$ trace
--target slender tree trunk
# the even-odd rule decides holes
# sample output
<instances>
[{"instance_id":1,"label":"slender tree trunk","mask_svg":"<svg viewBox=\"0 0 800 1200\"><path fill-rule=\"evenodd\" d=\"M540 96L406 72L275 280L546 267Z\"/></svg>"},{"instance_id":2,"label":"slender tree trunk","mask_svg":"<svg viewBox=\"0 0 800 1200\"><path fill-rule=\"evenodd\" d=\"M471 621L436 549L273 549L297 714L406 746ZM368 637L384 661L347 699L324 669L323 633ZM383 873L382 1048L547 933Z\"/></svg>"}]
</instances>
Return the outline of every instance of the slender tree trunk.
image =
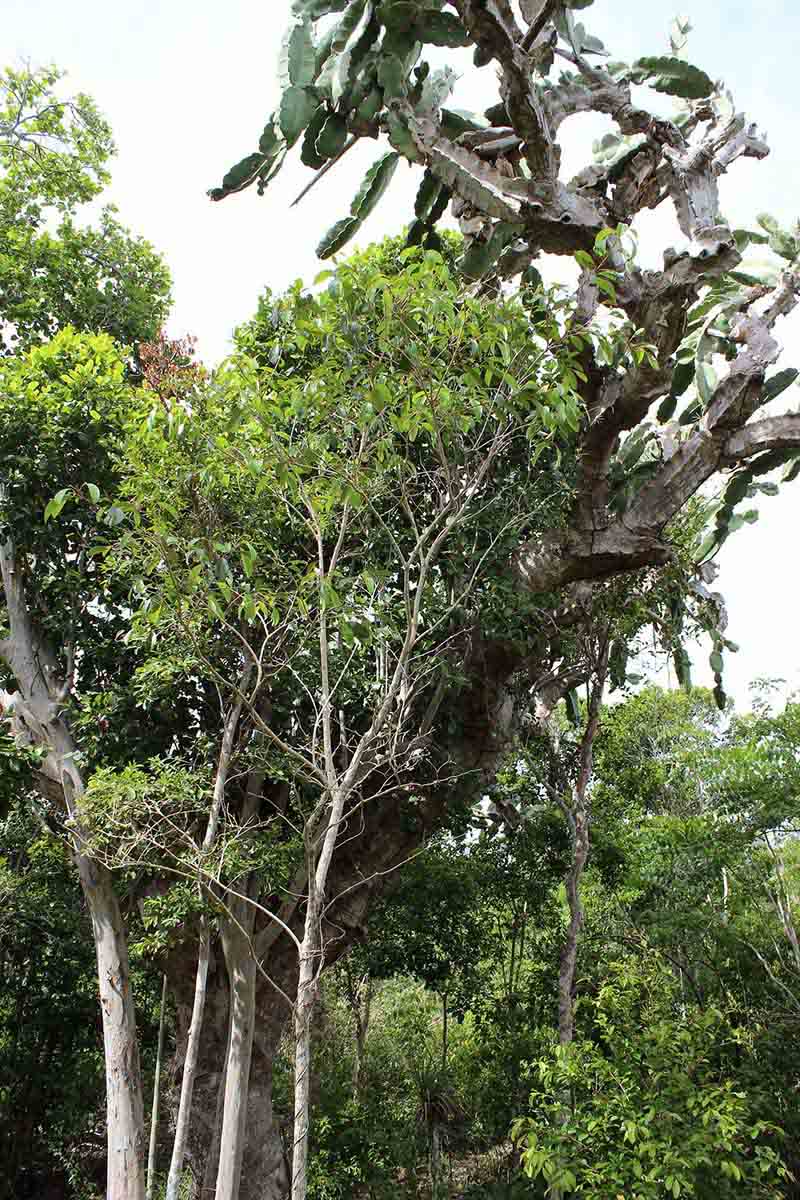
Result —
<instances>
[{"instance_id":1,"label":"slender tree trunk","mask_svg":"<svg viewBox=\"0 0 800 1200\"><path fill-rule=\"evenodd\" d=\"M250 1071L255 1021L255 1005L257 969L247 932L228 924L223 931L223 943L230 984L231 1025L225 1079L224 1105L216 1193L216 1200L238 1200L246 1135Z\"/></svg>"},{"instance_id":2,"label":"slender tree trunk","mask_svg":"<svg viewBox=\"0 0 800 1200\"><path fill-rule=\"evenodd\" d=\"M192 1105L193 1092L196 1075L205 1004L210 948L210 938L207 919L202 916L193 1007L183 1068L179 1106L172 1154L168 1177L165 1200L177 1200L183 1171Z\"/></svg>"},{"instance_id":3,"label":"slender tree trunk","mask_svg":"<svg viewBox=\"0 0 800 1200\"><path fill-rule=\"evenodd\" d=\"M448 1003L447 992L441 994L443 1023L442 1034L442 1069L445 1070L447 1066L448 1050Z\"/></svg>"},{"instance_id":4,"label":"slender tree trunk","mask_svg":"<svg viewBox=\"0 0 800 1200\"><path fill-rule=\"evenodd\" d=\"M110 872L82 854L76 854L76 862L92 922L96 952L99 990L103 1022L107 1104L107 1200L145 1200L144 1114L136 1023L130 979L126 935Z\"/></svg>"},{"instance_id":5,"label":"slender tree trunk","mask_svg":"<svg viewBox=\"0 0 800 1200\"><path fill-rule=\"evenodd\" d=\"M159 1014L159 1026L151 1118L149 1150L148 1157L146 1187L146 1200L152 1200L153 1194L156 1160L157 1139L160 1105L160 1089L165 1029L167 978L165 973L162 982L161 1000Z\"/></svg>"},{"instance_id":6,"label":"slender tree trunk","mask_svg":"<svg viewBox=\"0 0 800 1200\"><path fill-rule=\"evenodd\" d=\"M558 1011L559 1041L562 1046L570 1044L573 1040L574 1024L573 990L579 939L584 917L580 894L580 881L589 853L589 825L586 811L573 811L573 861L565 881L570 918L565 941L561 953L558 986Z\"/></svg>"},{"instance_id":7,"label":"slender tree trunk","mask_svg":"<svg viewBox=\"0 0 800 1200\"><path fill-rule=\"evenodd\" d=\"M199 1051L199 1045L204 1016L210 949L210 935L207 917L201 916L200 934L192 1014L187 1042L175 1136L166 1192L166 1200L177 1200L184 1164ZM237 728L243 703L241 699L232 706L225 719L211 805L203 842L203 849L206 853L213 847L217 834ZM250 672L249 666L239 681L240 689L245 688Z\"/></svg>"},{"instance_id":8,"label":"slender tree trunk","mask_svg":"<svg viewBox=\"0 0 800 1200\"><path fill-rule=\"evenodd\" d=\"M305 1200L307 1187L308 1129L310 1101L311 1057L311 1024L316 999L319 949L319 903L313 883L313 874L310 874L310 891L306 914L304 938L300 950L298 983L294 1019L295 1044L294 1085L294 1114L291 1200Z\"/></svg>"},{"instance_id":9,"label":"slender tree trunk","mask_svg":"<svg viewBox=\"0 0 800 1200\"><path fill-rule=\"evenodd\" d=\"M439 1121L434 1118L431 1128L430 1155L430 1171L432 1196L433 1200L439 1200L440 1195L441 1155L441 1130Z\"/></svg>"},{"instance_id":10,"label":"slender tree trunk","mask_svg":"<svg viewBox=\"0 0 800 1200\"><path fill-rule=\"evenodd\" d=\"M593 770L593 746L599 727L599 714L605 683L608 655L607 642L600 657L590 696L586 725L579 748L579 769L571 807L564 806L572 833L573 860L565 880L565 885L570 916L566 939L561 954L558 984L558 1006L559 1042L563 1047L572 1043L574 1032L574 1016L573 991L579 940L584 918L579 886L590 848L590 820L587 802L587 793Z\"/></svg>"},{"instance_id":11,"label":"slender tree trunk","mask_svg":"<svg viewBox=\"0 0 800 1200\"><path fill-rule=\"evenodd\" d=\"M353 1081L353 1088L356 1099L360 1099L363 1092L366 1070L365 1056L366 1050L366 1042L370 1022L373 982L371 976L367 975L363 981L363 1009L362 1005L362 992L360 987L357 991L355 998L356 1037L355 1054L356 1058Z\"/></svg>"}]
</instances>

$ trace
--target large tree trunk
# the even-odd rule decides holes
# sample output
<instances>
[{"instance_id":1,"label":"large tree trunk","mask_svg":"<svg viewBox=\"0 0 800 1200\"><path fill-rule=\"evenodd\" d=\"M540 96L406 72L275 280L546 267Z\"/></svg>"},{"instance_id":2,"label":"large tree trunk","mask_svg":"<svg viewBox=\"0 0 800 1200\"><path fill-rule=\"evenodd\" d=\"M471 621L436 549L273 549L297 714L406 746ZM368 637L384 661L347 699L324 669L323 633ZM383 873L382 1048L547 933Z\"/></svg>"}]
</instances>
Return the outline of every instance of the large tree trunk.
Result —
<instances>
[{"instance_id":1,"label":"large tree trunk","mask_svg":"<svg viewBox=\"0 0 800 1200\"><path fill-rule=\"evenodd\" d=\"M289 1007L260 979L247 1103L245 1139L238 1200L285 1200L288 1193L288 1172L279 1125L273 1120L272 1097L273 1061L289 1014ZM229 981L217 941L212 947L208 973L206 1001L185 1159L194 1181L193 1195L202 1200L214 1200L219 1166L229 1035ZM170 961L170 979L178 999L177 1053L179 1061L186 1055L194 982L191 957L177 954ZM293 989L293 979L287 980L279 974L280 985ZM284 965L279 959L275 967L280 973ZM173 1096L172 1105L177 1106L177 1097Z\"/></svg>"}]
</instances>

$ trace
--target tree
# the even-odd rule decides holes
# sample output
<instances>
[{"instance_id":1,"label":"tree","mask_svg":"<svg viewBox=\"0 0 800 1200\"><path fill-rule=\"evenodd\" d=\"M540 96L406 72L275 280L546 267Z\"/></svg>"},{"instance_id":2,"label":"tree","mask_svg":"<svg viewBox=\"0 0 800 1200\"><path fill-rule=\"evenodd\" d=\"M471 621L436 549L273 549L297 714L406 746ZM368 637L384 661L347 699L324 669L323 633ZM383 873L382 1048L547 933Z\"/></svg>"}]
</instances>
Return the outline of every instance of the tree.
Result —
<instances>
[{"instance_id":1,"label":"tree","mask_svg":"<svg viewBox=\"0 0 800 1200\"><path fill-rule=\"evenodd\" d=\"M798 377L795 367L770 373L780 353L774 326L794 308L800 288L798 227L785 231L767 214L754 229L732 230L720 210L719 179L741 156L761 158L769 151L763 138L705 73L686 60L686 23L673 27L670 53L603 65L604 49L575 18L572 3L522 4L522 26L509 4L337 3L296 0L285 44L283 95L253 152L234 167L210 196L217 202L253 184L262 192L295 144L315 174L315 187L358 137L388 138L389 146L364 178L350 210L318 244L320 258L336 254L378 203L401 157L424 168L408 242L436 247L438 222L449 204L466 238L459 270L478 295L491 295L514 279L536 292L536 258L550 253L574 260L579 276L568 326L577 335L599 313L602 320L578 357L575 389L581 404L579 427L570 441L570 500L553 509L553 523L517 540L500 575L510 594L530 597L541 629L536 647L515 645L484 613L476 614L479 652L465 660L463 689L450 710L468 719L478 687L485 697L483 730L471 739L476 782L494 771L498 750L541 701L546 710L587 673L579 631L592 631L618 578L617 602L624 606L638 586L648 587L651 619L673 648L680 679L688 677L681 637L692 626L706 630L712 638L717 703L723 707L724 605L710 589L715 549L750 515L736 511L745 499L775 486L761 478L784 464L793 478L800 442L798 415L764 415L764 408ZM500 76L498 103L476 118L445 108L455 75L447 69L435 71L420 56L431 46L470 47L478 67L492 62ZM597 158L568 183L559 178L558 132L566 117L587 112L607 114L617 129L600 143ZM639 212L671 202L686 246L665 249L663 270L641 271L628 233ZM676 98L673 116L655 114L631 100L633 83ZM626 675L631 640L628 633L614 650L613 673ZM764 272L749 264L747 249L762 244L773 257ZM697 499L711 483L719 493L711 510ZM556 388L541 399L556 416L562 401ZM604 341L608 330L625 331L613 352ZM707 534L694 538L709 517Z\"/></svg>"},{"instance_id":2,"label":"tree","mask_svg":"<svg viewBox=\"0 0 800 1200\"><path fill-rule=\"evenodd\" d=\"M528 404L536 381L571 373L574 349L550 320L547 353L529 340L530 314L517 300L488 302L464 296L440 254L390 246L339 269L328 291L315 298L296 288L271 310L271 341L265 367L240 355L185 410L179 397L132 423L123 452L127 511L133 521L107 559L110 578L124 579L139 599L129 638L146 652L142 678L199 682L230 697L229 754L238 754L238 776L252 778L243 794L225 793L229 841L233 812L243 832L259 817L294 834L287 847L292 870L276 906L274 877L265 885L243 858L222 861L209 876L209 846L199 853L202 887L229 908L218 914L233 1004L221 1116L217 1196L236 1196L241 1168L258 969L285 1000L297 989L294 1191L304 1196L311 1018L321 966L337 949L339 887L329 874L339 833L396 806L406 822L425 791L457 784L470 767L431 748L478 594L501 611L493 564L506 556L508 542L552 501L550 484L536 497L530 467L542 454L556 455L559 429L543 422L539 403ZM109 838L108 865L187 870L186 841L147 835L132 804L116 803L113 778L97 774L80 809L91 827L95 855ZM297 981L283 983L266 952L283 935L296 955ZM162 815L154 810L147 819L157 829Z\"/></svg>"},{"instance_id":3,"label":"tree","mask_svg":"<svg viewBox=\"0 0 800 1200\"><path fill-rule=\"evenodd\" d=\"M56 70L6 69L0 75L0 305L4 322L0 344L0 354L16 354L48 339L67 324L86 332L107 332L124 346L154 339L166 315L170 298L170 276L162 260L145 240L134 237L118 223L111 207L103 208L97 226L79 224L80 206L98 196L108 178L107 162L114 149L109 128L88 96L71 97L61 95L62 74Z\"/></svg>"},{"instance_id":4,"label":"tree","mask_svg":"<svg viewBox=\"0 0 800 1200\"><path fill-rule=\"evenodd\" d=\"M41 753L36 776L40 790L72 820L84 785L79 746L65 710L78 672L103 673L101 663L76 662L87 650L86 630L101 616L84 608L95 572L87 557L86 508L62 538L41 526L71 498L85 505L114 472L102 423L130 390L125 381L128 366L107 334L81 337L72 326L105 329L129 343L155 336L165 311L170 277L148 244L132 239L107 209L97 230L79 228L73 223L77 208L100 192L112 146L109 129L89 97L61 98L58 71L6 70L0 78L0 275L3 308L2 413L0 476L0 563L5 611L0 656L3 664L4 706L19 743ZM94 932L105 1043L108 1099L108 1195L143 1197L143 1120L139 1057L124 926L110 874L86 855L79 822L68 831ZM55 234L46 229L58 220Z\"/></svg>"}]
</instances>

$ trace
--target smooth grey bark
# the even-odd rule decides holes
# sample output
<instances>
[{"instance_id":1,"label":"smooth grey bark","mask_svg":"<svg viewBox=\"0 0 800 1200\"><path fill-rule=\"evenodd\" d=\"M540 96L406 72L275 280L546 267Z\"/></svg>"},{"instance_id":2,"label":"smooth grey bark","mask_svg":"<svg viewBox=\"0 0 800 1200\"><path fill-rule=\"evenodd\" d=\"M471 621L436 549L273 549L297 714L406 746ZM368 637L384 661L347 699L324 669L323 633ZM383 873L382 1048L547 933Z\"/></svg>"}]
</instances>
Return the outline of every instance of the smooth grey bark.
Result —
<instances>
[{"instance_id":1,"label":"smooth grey bark","mask_svg":"<svg viewBox=\"0 0 800 1200\"><path fill-rule=\"evenodd\" d=\"M126 933L110 873L83 855L76 853L76 862L91 918L95 943L103 1029L106 1076L107 1130L107 1200L143 1200L145 1193L144 1149L145 1145L143 1104L138 1044L133 997L130 980Z\"/></svg>"},{"instance_id":2,"label":"smooth grey bark","mask_svg":"<svg viewBox=\"0 0 800 1200\"><path fill-rule=\"evenodd\" d=\"M146 1182L146 1200L152 1200L156 1165L157 1139L160 1110L161 1077L164 1043L165 1029L167 985L167 978L165 973L162 982L162 988L159 1015L159 1027L151 1113L150 1134Z\"/></svg>"},{"instance_id":3,"label":"smooth grey bark","mask_svg":"<svg viewBox=\"0 0 800 1200\"><path fill-rule=\"evenodd\" d=\"M205 1005L210 949L210 939L207 919L201 916L201 923L193 1007L184 1060L180 1095L173 1147L166 1189L165 1200L177 1200L183 1171L199 1052Z\"/></svg>"},{"instance_id":4,"label":"smooth grey bark","mask_svg":"<svg viewBox=\"0 0 800 1200\"><path fill-rule=\"evenodd\" d=\"M166 1191L166 1200L177 1200L184 1164L205 1005L210 951L210 936L207 916L201 916L197 967L191 1020L188 1034L174 1142ZM216 840L237 728L242 706L241 700L233 704L225 719L223 736L214 783L213 796L202 847L204 854L210 851ZM240 683L244 687L249 669Z\"/></svg>"},{"instance_id":5,"label":"smooth grey bark","mask_svg":"<svg viewBox=\"0 0 800 1200\"><path fill-rule=\"evenodd\" d=\"M251 1060L255 1027L257 969L249 934L252 930L252 915L243 914L245 926L227 920L223 927L222 936L230 987L230 1031L225 1072L224 1095L218 1171L215 1196L216 1200L238 1200L245 1147Z\"/></svg>"}]
</instances>

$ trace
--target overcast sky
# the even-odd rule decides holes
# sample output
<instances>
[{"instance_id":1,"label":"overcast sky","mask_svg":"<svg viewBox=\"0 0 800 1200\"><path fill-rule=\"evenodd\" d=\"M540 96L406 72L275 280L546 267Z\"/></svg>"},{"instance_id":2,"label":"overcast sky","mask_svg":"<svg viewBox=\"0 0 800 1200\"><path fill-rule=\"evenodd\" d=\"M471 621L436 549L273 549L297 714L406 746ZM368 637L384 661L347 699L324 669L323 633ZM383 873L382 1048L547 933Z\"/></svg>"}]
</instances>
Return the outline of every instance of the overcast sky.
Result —
<instances>
[{"instance_id":1,"label":"overcast sky","mask_svg":"<svg viewBox=\"0 0 800 1200\"><path fill-rule=\"evenodd\" d=\"M56 63L69 72L71 88L90 92L111 121L118 147L110 195L125 222L152 242L165 256L173 273L175 302L170 332L196 334L202 359L213 364L226 353L232 328L251 314L265 285L278 290L299 276L310 283L319 268L313 250L323 230L346 213L363 171L376 155L374 144L360 145L294 210L289 204L310 176L298 161L289 162L261 199L252 191L213 205L205 195L231 164L256 148L259 133L277 100L275 65L290 0L69 0L3 0L0 42L5 62ZM730 86L736 106L766 132L773 152L764 162L737 162L722 184L722 211L737 224L750 224L763 209L788 222L800 215L800 155L798 85L800 54L800 6L793 0L701 0L691 13L690 59ZM750 681L758 676L783 677L789 689L800 686L800 640L798 636L798 528L800 480L777 497L761 500L761 521L734 534L720 554L720 581L731 616L727 635L742 646L739 654L726 656L726 688L744 705ZM675 13L671 0L600 0L580 18L621 60L665 51L668 23ZM409 221L419 169L402 166L388 194L362 230L362 243L398 231ZM463 74L454 105L478 110L495 99L493 67L473 73L467 57L445 52ZM564 125L566 174L581 166L592 138L605 131L602 119L575 117ZM646 265L658 266L665 236L673 237L670 214L649 214L639 232ZM777 330L787 350L783 364L800 363L800 320ZM706 645L695 654L697 682L710 682ZM795 385L781 399L796 410L800 393Z\"/></svg>"}]
</instances>

